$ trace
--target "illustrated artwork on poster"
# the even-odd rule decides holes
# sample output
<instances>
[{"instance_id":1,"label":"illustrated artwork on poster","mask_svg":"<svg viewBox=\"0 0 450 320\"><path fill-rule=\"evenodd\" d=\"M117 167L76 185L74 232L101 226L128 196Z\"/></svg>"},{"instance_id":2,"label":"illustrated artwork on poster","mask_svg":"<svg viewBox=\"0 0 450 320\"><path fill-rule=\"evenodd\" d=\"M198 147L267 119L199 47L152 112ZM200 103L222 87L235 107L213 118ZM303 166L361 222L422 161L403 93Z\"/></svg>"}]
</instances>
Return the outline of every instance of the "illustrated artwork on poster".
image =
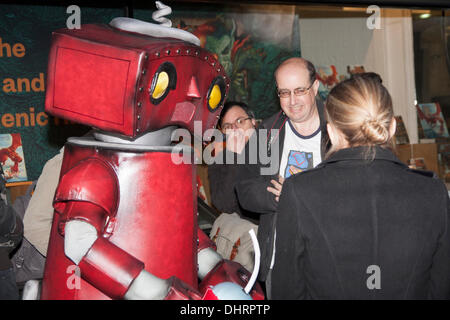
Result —
<instances>
[{"instance_id":1,"label":"illustrated artwork on poster","mask_svg":"<svg viewBox=\"0 0 450 320\"><path fill-rule=\"evenodd\" d=\"M409 139L405 125L403 121L402 116L395 116L396 122L397 126L396 124L395 140L396 144L409 144Z\"/></svg>"},{"instance_id":2,"label":"illustrated artwork on poster","mask_svg":"<svg viewBox=\"0 0 450 320\"><path fill-rule=\"evenodd\" d=\"M256 14L248 13L223 13L211 15L207 12L199 12L193 16L191 12L189 18L182 14L174 19L174 25L178 28L191 32L200 39L200 46L214 53L215 57L223 66L231 80L228 100L242 101L251 106L258 118L266 118L279 110L278 98L276 94L276 88L273 79L273 74L276 68L284 59L294 56L301 56L299 46L294 39L295 15L286 8L284 13L277 12L266 18L264 28L258 25L261 23ZM260 29L271 30L270 35Z\"/></svg>"},{"instance_id":3,"label":"illustrated artwork on poster","mask_svg":"<svg viewBox=\"0 0 450 320\"><path fill-rule=\"evenodd\" d=\"M336 68L333 64L329 66L320 66L316 67L316 77L320 84L318 91L318 95L325 101L331 89L340 81L338 73Z\"/></svg>"},{"instance_id":4,"label":"illustrated artwork on poster","mask_svg":"<svg viewBox=\"0 0 450 320\"><path fill-rule=\"evenodd\" d=\"M320 86L319 84L318 94L324 102L325 101L329 93L334 86L340 82L350 78L354 74L362 73L366 72L364 66L360 65L348 65L346 69L347 73L339 73L338 68L334 65L323 66L316 66L316 79L319 80Z\"/></svg>"},{"instance_id":5,"label":"illustrated artwork on poster","mask_svg":"<svg viewBox=\"0 0 450 320\"><path fill-rule=\"evenodd\" d=\"M364 67L362 66L347 66L347 74L339 74L335 65L331 65L327 66L316 66L316 79L319 80L320 86L319 84L318 94L324 102L325 101L329 93L334 86L340 82L344 80L349 78L352 74L365 72Z\"/></svg>"},{"instance_id":6,"label":"illustrated artwork on poster","mask_svg":"<svg viewBox=\"0 0 450 320\"><path fill-rule=\"evenodd\" d=\"M8 183L12 182L27 181L27 175L23 150L21 137L20 133L12 133L10 134L0 134L0 164L2 167L4 172L5 178Z\"/></svg>"},{"instance_id":7,"label":"illustrated artwork on poster","mask_svg":"<svg viewBox=\"0 0 450 320\"><path fill-rule=\"evenodd\" d=\"M352 74L364 73L366 72L364 66L360 65L351 65L347 66L347 72L349 76L354 75Z\"/></svg>"},{"instance_id":8,"label":"illustrated artwork on poster","mask_svg":"<svg viewBox=\"0 0 450 320\"><path fill-rule=\"evenodd\" d=\"M427 138L449 137L448 129L447 128L439 103L421 103L416 106L417 111L419 120L423 130L424 137Z\"/></svg>"}]
</instances>

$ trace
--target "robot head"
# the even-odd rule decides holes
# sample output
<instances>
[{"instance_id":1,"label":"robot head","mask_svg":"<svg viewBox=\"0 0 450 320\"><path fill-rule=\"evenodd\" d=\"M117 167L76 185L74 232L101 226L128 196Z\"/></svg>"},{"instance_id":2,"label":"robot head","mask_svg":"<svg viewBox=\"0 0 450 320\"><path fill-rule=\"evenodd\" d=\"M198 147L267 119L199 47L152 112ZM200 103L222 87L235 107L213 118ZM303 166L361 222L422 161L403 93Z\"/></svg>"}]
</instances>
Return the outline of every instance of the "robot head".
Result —
<instances>
[{"instance_id":1,"label":"robot head","mask_svg":"<svg viewBox=\"0 0 450 320\"><path fill-rule=\"evenodd\" d=\"M201 121L202 136L206 130L215 127L229 88L229 80L220 64L211 53L187 41L167 37L161 38L126 31L107 25L87 24L78 29L64 29L53 32L48 68L45 109L49 114L134 139L148 132L157 130L172 125L183 127L194 133L194 121ZM210 140L210 136L203 136L204 140Z\"/></svg>"}]
</instances>

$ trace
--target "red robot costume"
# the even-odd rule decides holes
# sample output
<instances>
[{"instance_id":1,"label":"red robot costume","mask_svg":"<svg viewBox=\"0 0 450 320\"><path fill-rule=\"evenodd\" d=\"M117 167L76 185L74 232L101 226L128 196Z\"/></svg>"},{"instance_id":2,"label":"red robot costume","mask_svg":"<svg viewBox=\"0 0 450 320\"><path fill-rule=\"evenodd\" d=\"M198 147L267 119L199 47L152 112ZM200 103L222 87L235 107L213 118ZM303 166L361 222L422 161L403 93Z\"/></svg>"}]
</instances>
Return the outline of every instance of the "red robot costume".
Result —
<instances>
[{"instance_id":1,"label":"red robot costume","mask_svg":"<svg viewBox=\"0 0 450 320\"><path fill-rule=\"evenodd\" d=\"M197 200L195 165L187 163L175 164L170 156L181 151L171 141L171 134L175 128L182 127L194 133L194 121L201 121L203 134L215 126L228 90L229 82L220 63L208 52L196 45L196 39L180 40L170 36L158 37L128 31L118 25L136 22L145 29L148 23L126 18L117 18L109 25L84 25L78 30L63 29L54 32L49 58L46 100L46 111L55 116L91 126L95 129L94 137L70 138L65 146L63 163L53 205L55 209L40 299L206 299L211 296L207 291L217 284L230 281L244 288L251 274L237 263L225 260L214 250L214 244L197 226ZM260 285L255 284L250 294L253 299L264 299Z\"/></svg>"}]
</instances>

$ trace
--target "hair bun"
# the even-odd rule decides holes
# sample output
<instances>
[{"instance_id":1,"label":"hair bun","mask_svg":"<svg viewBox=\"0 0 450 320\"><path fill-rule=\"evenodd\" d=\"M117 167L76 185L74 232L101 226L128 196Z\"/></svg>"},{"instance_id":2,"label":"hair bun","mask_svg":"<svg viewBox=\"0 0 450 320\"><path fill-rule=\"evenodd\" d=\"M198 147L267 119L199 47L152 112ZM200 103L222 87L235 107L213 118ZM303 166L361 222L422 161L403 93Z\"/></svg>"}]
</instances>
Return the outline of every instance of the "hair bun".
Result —
<instances>
[{"instance_id":1,"label":"hair bun","mask_svg":"<svg viewBox=\"0 0 450 320\"><path fill-rule=\"evenodd\" d=\"M366 139L368 144L382 144L387 142L389 138L389 133L387 127L382 124L379 120L371 118L364 120L364 121L361 127L361 130Z\"/></svg>"}]
</instances>

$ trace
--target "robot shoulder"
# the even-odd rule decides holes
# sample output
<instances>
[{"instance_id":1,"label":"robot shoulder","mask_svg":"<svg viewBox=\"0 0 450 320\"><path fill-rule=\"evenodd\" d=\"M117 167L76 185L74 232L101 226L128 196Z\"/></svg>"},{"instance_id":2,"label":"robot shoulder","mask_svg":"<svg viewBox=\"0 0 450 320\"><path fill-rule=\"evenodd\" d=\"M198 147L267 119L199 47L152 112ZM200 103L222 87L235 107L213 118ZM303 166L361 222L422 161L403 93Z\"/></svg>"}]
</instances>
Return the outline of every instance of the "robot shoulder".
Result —
<instances>
[{"instance_id":1,"label":"robot shoulder","mask_svg":"<svg viewBox=\"0 0 450 320\"><path fill-rule=\"evenodd\" d=\"M110 164L98 158L87 158L77 163L70 169L62 174L60 181L55 194L54 203L58 202L75 201L86 201L98 205L107 211L109 215L113 215L116 211L119 198L119 184L117 176Z\"/></svg>"}]
</instances>

